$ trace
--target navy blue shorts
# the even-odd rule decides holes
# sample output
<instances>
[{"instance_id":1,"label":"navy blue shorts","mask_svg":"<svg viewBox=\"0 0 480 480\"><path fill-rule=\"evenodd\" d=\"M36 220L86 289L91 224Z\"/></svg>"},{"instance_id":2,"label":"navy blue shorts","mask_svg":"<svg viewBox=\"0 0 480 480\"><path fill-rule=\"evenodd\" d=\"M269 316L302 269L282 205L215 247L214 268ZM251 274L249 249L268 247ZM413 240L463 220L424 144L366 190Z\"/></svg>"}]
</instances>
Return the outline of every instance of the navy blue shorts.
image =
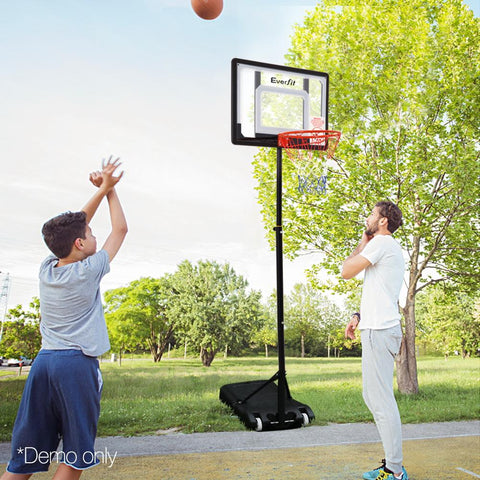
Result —
<instances>
[{"instance_id":1,"label":"navy blue shorts","mask_svg":"<svg viewBox=\"0 0 480 480\"><path fill-rule=\"evenodd\" d=\"M50 463L64 463L78 470L86 469L99 463L95 456L94 444L100 410L100 402L102 387L102 380L97 358L84 355L80 350L41 350L35 359L28 376L12 433L12 456L6 471L13 473L30 474L48 470ZM62 448L56 451L62 438Z\"/></svg>"}]
</instances>

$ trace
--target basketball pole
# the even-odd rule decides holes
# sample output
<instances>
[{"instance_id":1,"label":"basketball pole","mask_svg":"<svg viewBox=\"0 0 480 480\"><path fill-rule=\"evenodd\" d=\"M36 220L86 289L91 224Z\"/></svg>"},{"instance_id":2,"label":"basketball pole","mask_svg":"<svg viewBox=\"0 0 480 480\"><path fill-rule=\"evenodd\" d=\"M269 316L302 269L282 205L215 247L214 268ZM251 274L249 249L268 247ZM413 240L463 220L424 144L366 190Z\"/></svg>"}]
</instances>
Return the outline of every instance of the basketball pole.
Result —
<instances>
[{"instance_id":1,"label":"basketball pole","mask_svg":"<svg viewBox=\"0 0 480 480\"><path fill-rule=\"evenodd\" d=\"M278 388L277 392L278 396L277 404L278 408L278 420L280 424L285 424L285 403L287 388L285 362L284 323L284 296L283 273L283 241L282 218L282 148L277 146L276 183L276 225L274 229L276 238L276 265L277 299L277 332L278 354Z\"/></svg>"},{"instance_id":2,"label":"basketball pole","mask_svg":"<svg viewBox=\"0 0 480 480\"><path fill-rule=\"evenodd\" d=\"M291 397L286 377L285 360L284 315L283 254L282 187L282 156L283 150L282 146L277 146L276 181L276 223L273 229L275 231L276 255L277 316L277 340L278 370L269 380L251 381L223 385L220 390L220 400L229 405L247 427L257 431L268 430L275 430L300 427L308 424L316 417L308 405L298 402Z\"/></svg>"}]
</instances>

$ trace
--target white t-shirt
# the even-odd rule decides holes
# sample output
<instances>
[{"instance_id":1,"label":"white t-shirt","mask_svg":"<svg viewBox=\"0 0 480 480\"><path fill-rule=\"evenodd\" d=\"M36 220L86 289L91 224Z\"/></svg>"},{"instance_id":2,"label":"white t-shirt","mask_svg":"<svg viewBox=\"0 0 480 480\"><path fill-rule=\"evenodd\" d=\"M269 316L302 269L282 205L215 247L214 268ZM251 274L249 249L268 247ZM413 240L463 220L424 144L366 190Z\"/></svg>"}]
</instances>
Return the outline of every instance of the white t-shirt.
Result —
<instances>
[{"instance_id":1,"label":"white t-shirt","mask_svg":"<svg viewBox=\"0 0 480 480\"><path fill-rule=\"evenodd\" d=\"M361 304L361 319L359 329L385 329L398 325L401 318L398 305L399 296L405 272L405 263L400 245L391 235L376 235L366 246L360 255L369 260L372 264L365 269Z\"/></svg>"}]
</instances>

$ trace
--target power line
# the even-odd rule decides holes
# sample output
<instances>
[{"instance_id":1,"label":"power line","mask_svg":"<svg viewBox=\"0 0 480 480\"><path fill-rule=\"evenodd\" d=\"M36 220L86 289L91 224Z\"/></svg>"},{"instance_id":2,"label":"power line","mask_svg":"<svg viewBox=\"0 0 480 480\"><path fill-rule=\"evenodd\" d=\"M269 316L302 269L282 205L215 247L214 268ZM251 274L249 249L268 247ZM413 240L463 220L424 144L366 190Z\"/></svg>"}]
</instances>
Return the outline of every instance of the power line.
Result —
<instances>
[{"instance_id":1,"label":"power line","mask_svg":"<svg viewBox=\"0 0 480 480\"><path fill-rule=\"evenodd\" d=\"M10 273L4 273L0 271L0 275L4 276L0 292L0 317L1 321L0 334L0 343L3 336L4 323L6 315L10 285Z\"/></svg>"}]
</instances>

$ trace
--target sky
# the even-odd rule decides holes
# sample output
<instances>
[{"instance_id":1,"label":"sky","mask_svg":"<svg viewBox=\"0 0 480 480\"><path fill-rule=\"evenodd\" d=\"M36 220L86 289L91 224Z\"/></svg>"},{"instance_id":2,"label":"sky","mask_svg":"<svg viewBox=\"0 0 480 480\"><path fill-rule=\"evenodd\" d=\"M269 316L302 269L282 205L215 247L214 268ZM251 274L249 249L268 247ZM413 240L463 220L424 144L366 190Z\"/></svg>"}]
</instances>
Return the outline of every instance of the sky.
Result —
<instances>
[{"instance_id":1,"label":"sky","mask_svg":"<svg viewBox=\"0 0 480 480\"><path fill-rule=\"evenodd\" d=\"M128 237L103 281L102 290L123 286L140 277L160 276L173 271L182 260L228 262L250 285L268 295L275 289L275 254L268 245L256 193L251 162L257 148L230 144L230 62L233 57L283 65L295 24L301 24L306 12L313 9L317 0L224 0L223 13L210 22L196 16L187 0L0 0L0 86L2 99L0 121L0 272L10 274L9 307L28 304L34 295L38 295L37 276L39 264L49 252L39 233L44 222L63 211L81 209L95 189L88 181L89 172L99 169L102 159L112 155L121 157L125 174L117 188L129 225ZM319 260L316 254L285 262L285 292L305 279L304 270ZM103 204L91 224L100 246L109 232L108 208ZM467 0L467 4L480 16L480 0Z\"/></svg>"}]
</instances>

